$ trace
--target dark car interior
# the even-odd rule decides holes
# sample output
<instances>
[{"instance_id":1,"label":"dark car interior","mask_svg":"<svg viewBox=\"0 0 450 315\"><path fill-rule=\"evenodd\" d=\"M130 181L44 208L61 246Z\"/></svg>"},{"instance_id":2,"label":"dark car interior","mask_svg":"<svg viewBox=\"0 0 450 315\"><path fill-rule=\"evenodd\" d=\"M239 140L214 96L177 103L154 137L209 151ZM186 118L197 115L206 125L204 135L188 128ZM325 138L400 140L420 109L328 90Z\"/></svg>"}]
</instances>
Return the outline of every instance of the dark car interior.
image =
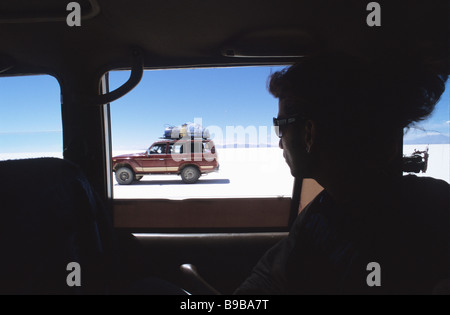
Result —
<instances>
[{"instance_id":1,"label":"dark car interior","mask_svg":"<svg viewBox=\"0 0 450 315\"><path fill-rule=\"evenodd\" d=\"M0 173L12 180L1 181L0 277L0 292L7 294L93 294L122 293L143 279L160 279L171 284L158 290L136 291L154 294L176 294L185 291L192 294L232 294L267 250L286 235L299 210L321 190L306 180L295 179L291 198L229 198L172 200L162 199L113 199L110 105L139 85L144 70L273 65L289 65L303 56L330 51L340 51L369 60L385 56L402 58L413 51L425 59L434 60L436 67L449 67L449 1L378 1L381 8L381 26L368 26L368 1L240 0L223 1L131 0L77 0L81 10L80 25L68 26L68 0L17 0L0 2L0 77L8 77L47 74L56 78L61 88L61 111L63 126L63 159L35 159L0 162ZM66 286L67 262L78 261L82 267L83 286ZM111 92L108 85L108 70L131 70L129 80ZM38 267L29 257L40 257Z\"/></svg>"}]
</instances>

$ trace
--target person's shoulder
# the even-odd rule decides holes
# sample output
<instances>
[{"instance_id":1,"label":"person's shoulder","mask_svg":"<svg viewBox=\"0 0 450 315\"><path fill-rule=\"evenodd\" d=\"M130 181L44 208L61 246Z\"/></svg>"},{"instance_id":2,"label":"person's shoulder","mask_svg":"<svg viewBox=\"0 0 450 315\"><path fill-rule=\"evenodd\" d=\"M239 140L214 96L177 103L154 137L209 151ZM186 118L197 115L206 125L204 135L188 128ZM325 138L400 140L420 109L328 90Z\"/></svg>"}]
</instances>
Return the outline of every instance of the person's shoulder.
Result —
<instances>
[{"instance_id":1,"label":"person's shoulder","mask_svg":"<svg viewBox=\"0 0 450 315\"><path fill-rule=\"evenodd\" d=\"M402 177L403 181L408 184L413 184L418 185L429 186L431 185L436 186L440 186L449 188L450 184L445 181L441 179L437 179L432 177L420 176L420 177L416 175L410 174L409 174Z\"/></svg>"},{"instance_id":2,"label":"person's shoulder","mask_svg":"<svg viewBox=\"0 0 450 315\"><path fill-rule=\"evenodd\" d=\"M403 176L403 182L402 199L407 208L404 210L404 214L409 217L414 217L424 225L432 227L433 230L438 231L440 230L446 233L450 227L450 185L446 181L429 177L420 177L413 175Z\"/></svg>"},{"instance_id":3,"label":"person's shoulder","mask_svg":"<svg viewBox=\"0 0 450 315\"><path fill-rule=\"evenodd\" d=\"M450 184L443 180L430 177L419 177L415 175L407 175L403 177L403 191L412 198L417 197L425 198L427 197L431 199L437 198L440 200L446 200L450 199Z\"/></svg>"}]
</instances>

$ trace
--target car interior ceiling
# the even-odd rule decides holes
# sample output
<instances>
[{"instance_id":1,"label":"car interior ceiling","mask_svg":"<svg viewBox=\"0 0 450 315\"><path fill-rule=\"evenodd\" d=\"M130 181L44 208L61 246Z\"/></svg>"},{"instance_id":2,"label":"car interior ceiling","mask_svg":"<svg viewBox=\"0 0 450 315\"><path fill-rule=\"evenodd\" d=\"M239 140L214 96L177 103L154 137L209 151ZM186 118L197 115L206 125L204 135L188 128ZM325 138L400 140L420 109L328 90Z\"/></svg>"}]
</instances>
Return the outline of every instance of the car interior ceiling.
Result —
<instances>
[{"instance_id":1,"label":"car interior ceiling","mask_svg":"<svg viewBox=\"0 0 450 315\"><path fill-rule=\"evenodd\" d=\"M0 48L0 77L46 74L56 77L61 87L64 158L79 167L104 205L111 211L111 155L108 128L108 108L104 105L124 95L139 83L143 69L158 69L289 64L301 57L320 52L341 51L370 60L386 55L406 56L411 48L425 49L428 42L443 43L441 51L434 51L435 56L446 55L448 38L447 11L435 8L448 8L448 1L435 1L424 6L425 1L408 1L407 7L403 1L379 1L383 7L383 29L368 28L364 21L367 14L366 1L326 1L284 0L176 1L158 0L150 1L128 0L77 0L82 9L81 27L70 27L66 24L67 4L57 0L18 0L0 2L0 34L2 41ZM185 238L185 243L176 243L180 239L142 239L141 243L155 250L147 255L164 256L167 244L174 241L172 247L185 254L195 263L201 264L202 256L190 257L184 244L194 243L200 253L202 247L212 248L219 241L230 254L235 246L252 247L255 254L261 254L281 236L275 234L269 244L253 236L244 245L240 239L221 237L200 240L194 236ZM132 69L130 79L121 90L107 92L101 88L100 82L106 72L115 69ZM220 281L211 270L222 267L219 260L203 271L213 283ZM169 255L161 273L170 278L174 268ZM301 183L296 182L294 189L298 193L293 197L294 211L298 208ZM234 280L220 284L219 288L231 293ZM235 261L226 274L238 269L239 261ZM246 270L241 270L236 278L244 277ZM205 288L197 287L192 290L204 293Z\"/></svg>"}]
</instances>

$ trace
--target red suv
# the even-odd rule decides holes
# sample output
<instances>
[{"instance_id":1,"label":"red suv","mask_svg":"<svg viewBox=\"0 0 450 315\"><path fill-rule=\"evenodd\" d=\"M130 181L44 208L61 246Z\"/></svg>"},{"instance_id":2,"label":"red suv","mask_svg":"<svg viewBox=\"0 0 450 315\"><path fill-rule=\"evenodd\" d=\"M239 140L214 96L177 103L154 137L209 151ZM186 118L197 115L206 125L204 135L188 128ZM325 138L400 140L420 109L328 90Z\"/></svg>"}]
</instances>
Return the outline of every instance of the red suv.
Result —
<instances>
[{"instance_id":1,"label":"red suv","mask_svg":"<svg viewBox=\"0 0 450 315\"><path fill-rule=\"evenodd\" d=\"M122 185L131 184L134 180L139 181L144 175L153 174L175 174L180 175L184 183L195 183L202 174L218 171L219 167L218 159L213 140L204 140L200 139L196 140L182 139L180 140L172 139L154 142L147 151L142 153L121 155L113 157L113 170L115 174L117 182Z\"/></svg>"}]
</instances>

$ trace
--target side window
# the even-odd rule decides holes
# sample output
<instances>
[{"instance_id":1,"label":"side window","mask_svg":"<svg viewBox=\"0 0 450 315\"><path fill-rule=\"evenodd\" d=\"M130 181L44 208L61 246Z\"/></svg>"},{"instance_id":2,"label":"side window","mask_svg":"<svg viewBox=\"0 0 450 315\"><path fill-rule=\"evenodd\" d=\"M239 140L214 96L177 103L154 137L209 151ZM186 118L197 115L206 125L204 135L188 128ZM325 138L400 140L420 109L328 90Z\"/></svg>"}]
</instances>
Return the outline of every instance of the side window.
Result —
<instances>
[{"instance_id":1,"label":"side window","mask_svg":"<svg viewBox=\"0 0 450 315\"><path fill-rule=\"evenodd\" d=\"M174 143L176 144L170 144L169 147L169 154L182 154L183 152L183 145L179 143Z\"/></svg>"},{"instance_id":2,"label":"side window","mask_svg":"<svg viewBox=\"0 0 450 315\"><path fill-rule=\"evenodd\" d=\"M116 180L117 174L113 174L114 216L116 227L147 231L176 230L196 230L283 231L288 229L294 181L279 145L279 140L273 129L273 118L278 113L278 100L267 91L266 84L271 73L280 70L285 66L255 66L250 67L179 69L145 71L142 81L133 91L111 104L112 153L114 157L122 157L119 167L137 170L133 181L127 185L121 184ZM151 147L150 154L161 152L156 145L163 139L173 144L168 144L168 152L172 155L163 161L154 161L157 165L134 158ZM130 76L127 71L114 71L109 73L110 90L117 88Z\"/></svg>"},{"instance_id":3,"label":"side window","mask_svg":"<svg viewBox=\"0 0 450 315\"><path fill-rule=\"evenodd\" d=\"M435 109L429 118L417 124L412 126L404 131L403 152L404 158L408 159L404 163L404 169L408 169L406 173L412 173L418 176L426 176L444 180L450 183L450 93L450 79L446 84L446 88L438 103L436 104Z\"/></svg>"},{"instance_id":4,"label":"side window","mask_svg":"<svg viewBox=\"0 0 450 315\"><path fill-rule=\"evenodd\" d=\"M149 151L150 154L165 154L166 152L166 145L164 144L157 144L152 146Z\"/></svg>"},{"instance_id":5,"label":"side window","mask_svg":"<svg viewBox=\"0 0 450 315\"><path fill-rule=\"evenodd\" d=\"M58 82L54 77L47 75L35 75L37 76L0 77L0 160L43 157L55 157L62 158L62 125L60 95L60 88Z\"/></svg>"},{"instance_id":6,"label":"side window","mask_svg":"<svg viewBox=\"0 0 450 315\"><path fill-rule=\"evenodd\" d=\"M205 153L210 153L214 154L215 152L215 146L213 142L212 141L208 141L203 144L203 149Z\"/></svg>"}]
</instances>

